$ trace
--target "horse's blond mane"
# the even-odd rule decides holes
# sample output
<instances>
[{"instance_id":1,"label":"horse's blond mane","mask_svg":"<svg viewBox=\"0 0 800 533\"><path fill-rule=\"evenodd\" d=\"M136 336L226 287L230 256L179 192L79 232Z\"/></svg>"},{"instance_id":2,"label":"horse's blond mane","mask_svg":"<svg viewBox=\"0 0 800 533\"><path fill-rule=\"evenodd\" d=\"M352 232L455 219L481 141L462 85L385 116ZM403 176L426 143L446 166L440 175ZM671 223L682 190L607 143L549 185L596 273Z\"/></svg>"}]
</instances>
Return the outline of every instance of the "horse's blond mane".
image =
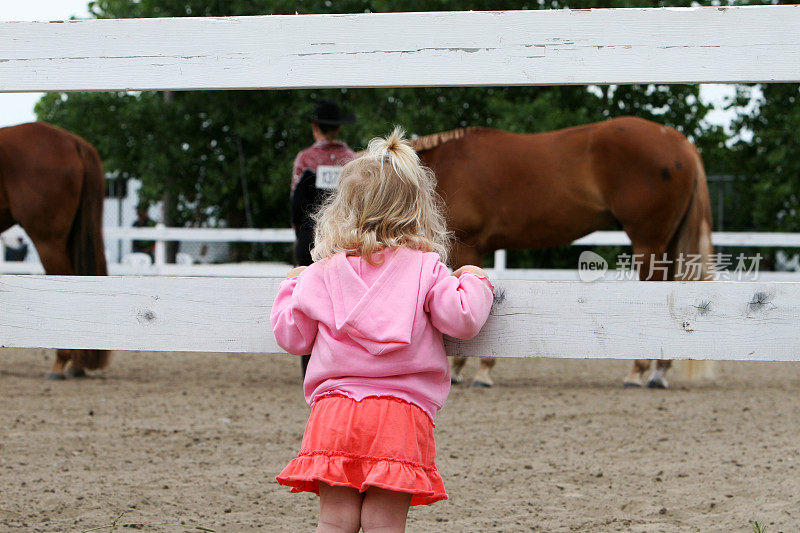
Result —
<instances>
[{"instance_id":1,"label":"horse's blond mane","mask_svg":"<svg viewBox=\"0 0 800 533\"><path fill-rule=\"evenodd\" d=\"M450 141L462 138L468 134L483 129L479 127L470 126L436 133L420 137L413 138L409 140L412 147L418 152L429 150Z\"/></svg>"},{"instance_id":2,"label":"horse's blond mane","mask_svg":"<svg viewBox=\"0 0 800 533\"><path fill-rule=\"evenodd\" d=\"M450 141L462 138L471 133L479 131L492 131L485 128L474 126L470 126L441 132L419 137L408 139L409 144L418 152L430 150ZM356 153L356 157L360 157L366 153L366 149Z\"/></svg>"}]
</instances>

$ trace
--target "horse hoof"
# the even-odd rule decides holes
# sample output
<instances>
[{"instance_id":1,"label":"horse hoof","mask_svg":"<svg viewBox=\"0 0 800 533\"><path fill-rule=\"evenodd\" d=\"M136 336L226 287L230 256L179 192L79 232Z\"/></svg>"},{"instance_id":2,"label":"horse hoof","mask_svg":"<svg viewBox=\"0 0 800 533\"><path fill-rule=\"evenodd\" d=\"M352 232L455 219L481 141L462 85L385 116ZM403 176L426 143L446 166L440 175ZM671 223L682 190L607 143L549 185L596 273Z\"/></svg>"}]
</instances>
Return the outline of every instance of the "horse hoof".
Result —
<instances>
[{"instance_id":1,"label":"horse hoof","mask_svg":"<svg viewBox=\"0 0 800 533\"><path fill-rule=\"evenodd\" d=\"M667 389L668 387L667 383L665 381L652 379L647 382L647 388L656 389Z\"/></svg>"},{"instance_id":2,"label":"horse hoof","mask_svg":"<svg viewBox=\"0 0 800 533\"><path fill-rule=\"evenodd\" d=\"M494 386L491 384L476 380L471 383L471 388L490 388Z\"/></svg>"},{"instance_id":3,"label":"horse hoof","mask_svg":"<svg viewBox=\"0 0 800 533\"><path fill-rule=\"evenodd\" d=\"M640 388L643 386L639 383L635 382L624 382L623 384L623 388Z\"/></svg>"},{"instance_id":4,"label":"horse hoof","mask_svg":"<svg viewBox=\"0 0 800 533\"><path fill-rule=\"evenodd\" d=\"M62 373L56 372L48 372L46 375L46 380L52 380L56 381L61 380L65 380L66 378Z\"/></svg>"},{"instance_id":5,"label":"horse hoof","mask_svg":"<svg viewBox=\"0 0 800 533\"><path fill-rule=\"evenodd\" d=\"M78 370L72 369L71 368L66 370L66 376L69 378L83 378L87 377L87 376L86 372L82 369Z\"/></svg>"}]
</instances>

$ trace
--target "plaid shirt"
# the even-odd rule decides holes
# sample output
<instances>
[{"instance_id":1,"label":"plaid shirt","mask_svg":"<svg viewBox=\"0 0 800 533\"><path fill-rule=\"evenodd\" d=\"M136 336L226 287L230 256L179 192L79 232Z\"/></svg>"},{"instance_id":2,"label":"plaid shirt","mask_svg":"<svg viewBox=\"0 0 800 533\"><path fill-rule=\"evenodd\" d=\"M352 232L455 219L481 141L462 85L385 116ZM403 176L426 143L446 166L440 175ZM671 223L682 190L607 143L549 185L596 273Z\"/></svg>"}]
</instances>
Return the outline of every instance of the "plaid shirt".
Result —
<instances>
[{"instance_id":1,"label":"plaid shirt","mask_svg":"<svg viewBox=\"0 0 800 533\"><path fill-rule=\"evenodd\" d=\"M347 144L341 141L317 141L310 147L300 152L295 158L291 186L292 193L305 168L316 172L319 165L342 166L355 159L355 152L347 146Z\"/></svg>"}]
</instances>

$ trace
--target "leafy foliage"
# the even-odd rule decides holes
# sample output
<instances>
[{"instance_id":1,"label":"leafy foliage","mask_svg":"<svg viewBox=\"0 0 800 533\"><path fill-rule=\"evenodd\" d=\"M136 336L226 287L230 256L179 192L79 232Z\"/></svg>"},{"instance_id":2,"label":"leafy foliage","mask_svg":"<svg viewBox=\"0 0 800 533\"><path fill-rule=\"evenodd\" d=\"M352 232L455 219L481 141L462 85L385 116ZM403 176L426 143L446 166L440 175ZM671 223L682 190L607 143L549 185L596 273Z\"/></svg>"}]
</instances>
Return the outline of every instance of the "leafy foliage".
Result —
<instances>
[{"instance_id":1,"label":"leafy foliage","mask_svg":"<svg viewBox=\"0 0 800 533\"><path fill-rule=\"evenodd\" d=\"M759 87L763 95L758 101L754 113L739 117L738 126L752 133L752 140L738 142L734 147L740 174L749 178L738 181L737 192L740 198L753 198L745 203L751 207L745 220L746 224L763 230L800 231L800 159L796 154L800 138L800 84L768 84Z\"/></svg>"}]
</instances>

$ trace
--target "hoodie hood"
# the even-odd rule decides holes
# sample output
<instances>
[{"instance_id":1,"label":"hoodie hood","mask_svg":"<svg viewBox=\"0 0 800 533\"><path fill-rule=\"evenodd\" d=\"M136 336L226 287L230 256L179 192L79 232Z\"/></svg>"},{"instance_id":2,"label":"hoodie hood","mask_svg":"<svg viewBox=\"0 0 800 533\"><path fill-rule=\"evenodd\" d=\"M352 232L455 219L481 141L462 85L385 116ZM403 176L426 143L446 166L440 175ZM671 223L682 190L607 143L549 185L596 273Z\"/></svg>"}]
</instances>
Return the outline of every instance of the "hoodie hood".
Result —
<instances>
[{"instance_id":1,"label":"hoodie hood","mask_svg":"<svg viewBox=\"0 0 800 533\"><path fill-rule=\"evenodd\" d=\"M331 295L337 332L346 335L373 355L382 355L410 345L420 288L420 277L423 258L422 252L402 247L385 253L381 273L372 285L368 286L347 259L344 253L334 255L325 273L325 283Z\"/></svg>"}]
</instances>

